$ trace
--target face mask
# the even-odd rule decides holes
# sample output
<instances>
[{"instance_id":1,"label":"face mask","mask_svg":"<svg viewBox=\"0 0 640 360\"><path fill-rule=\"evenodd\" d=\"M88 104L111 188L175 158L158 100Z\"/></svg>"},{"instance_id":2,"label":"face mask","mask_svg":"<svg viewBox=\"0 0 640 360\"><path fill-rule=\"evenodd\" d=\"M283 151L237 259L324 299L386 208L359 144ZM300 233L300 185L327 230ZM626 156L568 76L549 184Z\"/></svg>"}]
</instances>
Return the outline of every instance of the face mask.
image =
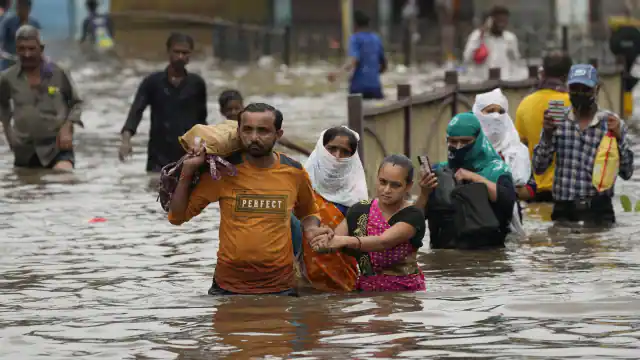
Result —
<instances>
[{"instance_id":1,"label":"face mask","mask_svg":"<svg viewBox=\"0 0 640 360\"><path fill-rule=\"evenodd\" d=\"M453 166L451 167L457 168L461 167L464 162L466 156L473 146L473 143L464 146L460 148L458 148L451 146L448 147L448 162Z\"/></svg>"},{"instance_id":2,"label":"face mask","mask_svg":"<svg viewBox=\"0 0 640 360\"><path fill-rule=\"evenodd\" d=\"M573 93L569 93L570 101L572 106L579 112L589 111L595 103L595 96L592 94L586 94L578 93L580 94Z\"/></svg>"},{"instance_id":3,"label":"face mask","mask_svg":"<svg viewBox=\"0 0 640 360\"><path fill-rule=\"evenodd\" d=\"M492 144L498 143L502 140L504 133L504 125L503 121L506 114L492 113L488 114L481 114L477 116L481 122L483 131Z\"/></svg>"}]
</instances>

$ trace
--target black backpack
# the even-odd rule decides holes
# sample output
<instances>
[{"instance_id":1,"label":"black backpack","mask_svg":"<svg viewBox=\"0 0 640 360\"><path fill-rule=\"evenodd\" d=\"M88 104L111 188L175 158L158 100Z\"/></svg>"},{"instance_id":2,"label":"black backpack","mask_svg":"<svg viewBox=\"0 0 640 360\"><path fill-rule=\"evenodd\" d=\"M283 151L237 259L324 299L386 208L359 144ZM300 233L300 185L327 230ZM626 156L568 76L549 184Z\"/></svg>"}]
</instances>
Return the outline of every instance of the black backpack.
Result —
<instances>
[{"instance_id":1,"label":"black backpack","mask_svg":"<svg viewBox=\"0 0 640 360\"><path fill-rule=\"evenodd\" d=\"M457 186L451 193L451 198L454 211L453 216L453 223L457 239L464 239L475 238L485 236L491 236L501 232L500 222L496 216L490 202L487 186L482 183L471 183Z\"/></svg>"},{"instance_id":2,"label":"black backpack","mask_svg":"<svg viewBox=\"0 0 640 360\"><path fill-rule=\"evenodd\" d=\"M451 194L457 185L453 171L447 167L439 167L433 171L438 178L438 186L434 189L433 198L433 206L429 206L429 211L444 211L449 212L453 211L453 207Z\"/></svg>"}]
</instances>

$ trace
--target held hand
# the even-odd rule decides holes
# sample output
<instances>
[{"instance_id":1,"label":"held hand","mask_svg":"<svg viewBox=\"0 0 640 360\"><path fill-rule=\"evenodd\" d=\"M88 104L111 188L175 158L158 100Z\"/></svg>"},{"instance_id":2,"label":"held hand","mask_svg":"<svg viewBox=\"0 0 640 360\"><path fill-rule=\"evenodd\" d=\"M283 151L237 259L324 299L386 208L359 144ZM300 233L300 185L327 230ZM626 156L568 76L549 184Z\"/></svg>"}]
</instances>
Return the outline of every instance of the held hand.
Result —
<instances>
[{"instance_id":1,"label":"held hand","mask_svg":"<svg viewBox=\"0 0 640 360\"><path fill-rule=\"evenodd\" d=\"M548 112L548 110L545 110L544 114L543 127L544 136L548 139L550 139L557 128L557 125L553 118Z\"/></svg>"},{"instance_id":2,"label":"held hand","mask_svg":"<svg viewBox=\"0 0 640 360\"><path fill-rule=\"evenodd\" d=\"M348 241L349 237L345 236L334 236L333 238L325 242L319 242L314 249L315 251L323 253L334 252L332 251L338 250L346 246Z\"/></svg>"},{"instance_id":3,"label":"held hand","mask_svg":"<svg viewBox=\"0 0 640 360\"><path fill-rule=\"evenodd\" d=\"M331 83L335 82L337 78L337 72L330 72L327 76L328 81Z\"/></svg>"},{"instance_id":4,"label":"held hand","mask_svg":"<svg viewBox=\"0 0 640 360\"><path fill-rule=\"evenodd\" d=\"M310 243L313 250L320 253L325 253L329 252L328 248L328 244L330 240L328 235L324 234L325 235L321 235L317 236L310 240Z\"/></svg>"},{"instance_id":5,"label":"held hand","mask_svg":"<svg viewBox=\"0 0 640 360\"><path fill-rule=\"evenodd\" d=\"M423 194L427 195L431 194L434 189L438 186L438 180L436 175L434 172L430 172L426 173L425 172L421 172L421 179L419 183L420 187Z\"/></svg>"},{"instance_id":6,"label":"held hand","mask_svg":"<svg viewBox=\"0 0 640 360\"><path fill-rule=\"evenodd\" d=\"M458 169L455 174L455 179L459 182L463 181L476 182L476 174L468 170L464 169Z\"/></svg>"},{"instance_id":7,"label":"held hand","mask_svg":"<svg viewBox=\"0 0 640 360\"><path fill-rule=\"evenodd\" d=\"M60 150L73 150L73 133L72 129L73 129L71 124L68 125L64 124L58 133L57 140L57 145Z\"/></svg>"},{"instance_id":8,"label":"held hand","mask_svg":"<svg viewBox=\"0 0 640 360\"><path fill-rule=\"evenodd\" d=\"M315 242L320 240L322 236L326 236L328 241L329 240L334 237L334 233L332 229L325 225L321 225L323 226L314 227L304 230L304 234L307 239L309 239L311 246Z\"/></svg>"},{"instance_id":9,"label":"held hand","mask_svg":"<svg viewBox=\"0 0 640 360\"><path fill-rule=\"evenodd\" d=\"M121 162L124 162L132 153L132 146L130 142L130 140L127 140L123 139L119 148L118 155Z\"/></svg>"},{"instance_id":10,"label":"held hand","mask_svg":"<svg viewBox=\"0 0 640 360\"><path fill-rule=\"evenodd\" d=\"M609 115L607 121L607 125L608 129L613 135L617 140L620 140L622 136L621 126L621 122L619 118L617 116L613 115Z\"/></svg>"}]
</instances>

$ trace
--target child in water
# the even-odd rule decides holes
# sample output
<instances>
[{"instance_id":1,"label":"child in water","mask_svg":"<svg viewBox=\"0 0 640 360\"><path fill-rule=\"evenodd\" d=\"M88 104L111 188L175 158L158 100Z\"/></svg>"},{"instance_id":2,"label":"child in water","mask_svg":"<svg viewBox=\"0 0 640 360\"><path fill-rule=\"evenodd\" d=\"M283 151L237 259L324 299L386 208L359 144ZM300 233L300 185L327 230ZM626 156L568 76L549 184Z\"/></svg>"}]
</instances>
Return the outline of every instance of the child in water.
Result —
<instances>
[{"instance_id":1,"label":"child in water","mask_svg":"<svg viewBox=\"0 0 640 360\"><path fill-rule=\"evenodd\" d=\"M234 89L229 89L222 92L219 96L218 100L220 112L227 120L231 120L238 121L238 115L244 108L243 98L240 92ZM278 141L279 144L287 148L304 154L308 156L311 152L290 141L286 137L282 136Z\"/></svg>"},{"instance_id":2,"label":"child in water","mask_svg":"<svg viewBox=\"0 0 640 360\"><path fill-rule=\"evenodd\" d=\"M236 90L230 89L231 90L226 90L221 93L218 99L219 106L221 114L228 120L238 120L238 114L242 111L244 107L243 102L243 98L240 92Z\"/></svg>"}]
</instances>

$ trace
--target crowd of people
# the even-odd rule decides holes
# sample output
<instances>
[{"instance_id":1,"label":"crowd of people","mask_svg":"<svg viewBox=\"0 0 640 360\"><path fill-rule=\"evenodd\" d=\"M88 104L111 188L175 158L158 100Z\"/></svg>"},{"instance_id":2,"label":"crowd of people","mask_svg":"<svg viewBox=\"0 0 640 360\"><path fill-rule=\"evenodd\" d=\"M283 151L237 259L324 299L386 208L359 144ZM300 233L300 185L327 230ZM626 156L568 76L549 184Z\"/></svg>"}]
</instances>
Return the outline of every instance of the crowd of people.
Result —
<instances>
[{"instance_id":1,"label":"crowd of people","mask_svg":"<svg viewBox=\"0 0 640 360\"><path fill-rule=\"evenodd\" d=\"M359 134L341 125L321 132L315 148L304 165L274 148L277 143L290 143L283 136L284 115L270 104L245 102L238 90L226 90L218 96L220 112L225 118L236 122L240 149L224 158L238 173L218 179L208 176L206 144L195 144L186 151L177 139L195 126L207 124L207 89L203 78L186 70L195 43L188 35L175 33L167 38L168 67L143 78L121 132L120 160L125 161L132 151L131 141L147 107L152 108L146 171L157 172L181 159L179 178L169 203L168 221L178 226L199 215L210 203L219 203L220 215L218 260L209 294L297 294L295 267L300 268L300 276L312 287L322 291L425 291L425 279L417 262L417 253L427 237L431 248L480 249L503 247L509 235L524 236L522 208L525 202L553 202L552 220L607 225L616 222L612 202L613 184L602 188L593 184L602 142L614 138L618 164L615 174L626 180L632 176L634 155L630 147L627 127L618 115L596 105L600 85L597 71L592 65L574 64L568 55L554 52L545 57L538 87L518 105L515 122L508 115L509 103L499 88L476 96L472 111L455 115L448 124L445 137L448 148L448 161L415 169L412 160L401 154L389 155L379 164L375 184L366 184L363 166L358 155ZM70 169L74 167L73 136L75 126L81 126L81 100L69 74L43 55L44 46L37 27L26 23L16 29L14 41L18 60L0 75L0 116L7 141L15 156L15 167ZM359 31L353 35L349 61L343 70L354 70L353 79L369 79L349 89L370 98L381 98L380 83L368 77L384 69L386 62L377 37L367 33L368 18L356 14ZM551 101L563 105L559 119L549 111ZM413 187L420 187L416 202L410 200ZM375 197L369 198L368 188L374 189Z\"/></svg>"}]
</instances>

